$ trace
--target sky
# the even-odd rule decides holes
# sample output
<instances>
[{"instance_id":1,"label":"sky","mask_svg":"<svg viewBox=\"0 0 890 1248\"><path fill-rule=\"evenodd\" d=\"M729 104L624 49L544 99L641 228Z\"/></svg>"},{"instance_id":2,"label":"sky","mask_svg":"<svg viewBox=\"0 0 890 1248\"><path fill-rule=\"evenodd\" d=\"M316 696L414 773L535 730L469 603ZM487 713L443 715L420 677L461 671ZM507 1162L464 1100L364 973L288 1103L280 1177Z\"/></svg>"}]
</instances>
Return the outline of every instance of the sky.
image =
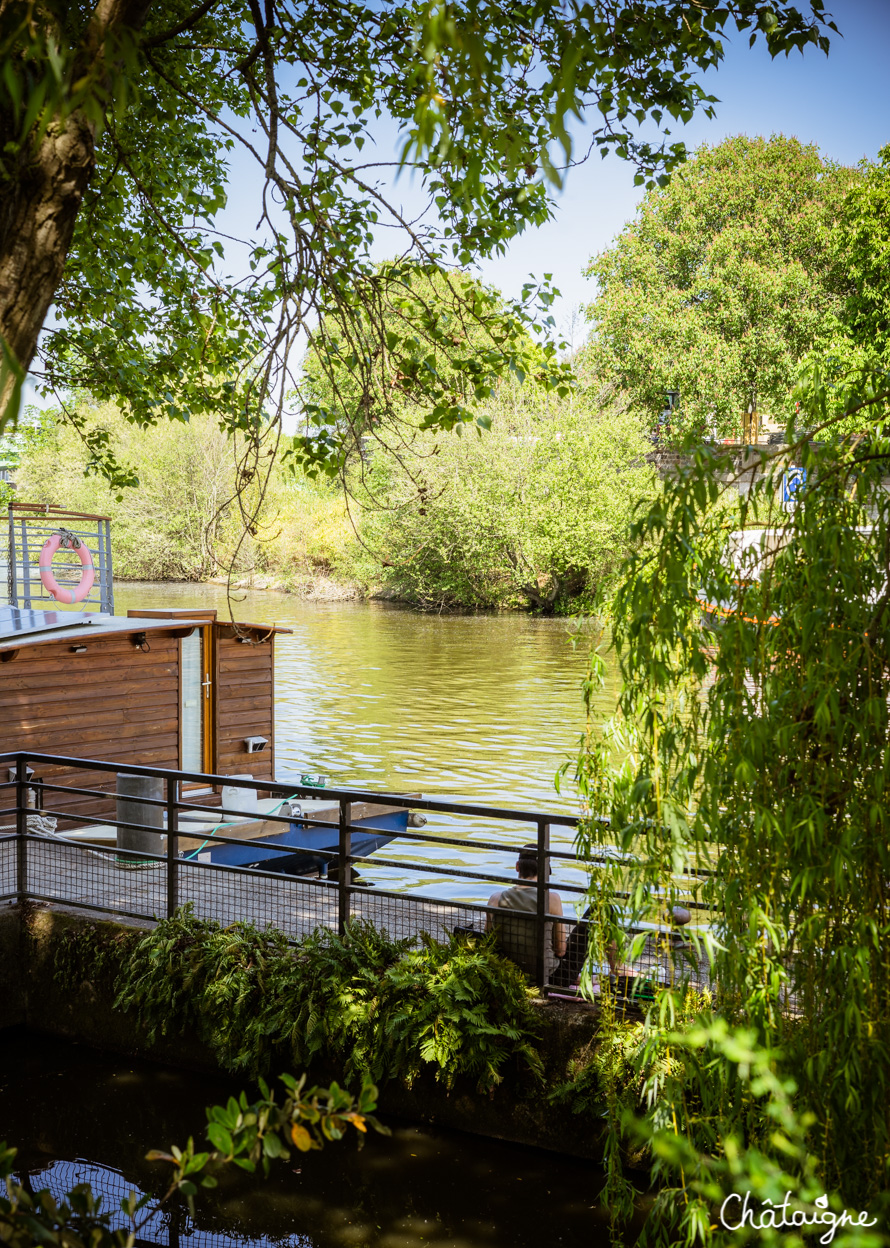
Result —
<instances>
[{"instance_id":1,"label":"sky","mask_svg":"<svg viewBox=\"0 0 890 1248\"><path fill-rule=\"evenodd\" d=\"M772 61L761 43L749 49L746 35L728 45L723 64L704 78L707 89L719 99L713 121L699 115L689 125L675 127L672 139L682 138L691 151L704 142L713 146L729 136L784 134L818 146L824 156L845 164L876 158L880 147L890 142L890 0L835 0L830 9L842 37L834 36L828 57L814 48ZM529 277L550 273L562 296L552 308L558 331L576 348L586 335L582 311L595 295L595 284L582 275L589 258L606 248L634 214L643 192L633 184L634 168L618 158L593 156L586 164L570 171L557 201L554 221L515 240L505 256L481 265L481 278L511 297L518 297ZM233 166L226 229L249 238L256 215L256 175L253 168ZM380 133L377 152L386 160L388 144L396 151L395 133ZM412 193L409 180L403 176L397 191L410 204ZM587 146L580 125L575 132L576 150ZM25 402L40 402L30 384L26 388ZM381 257L390 254L381 242Z\"/></svg>"},{"instance_id":2,"label":"sky","mask_svg":"<svg viewBox=\"0 0 890 1248\"><path fill-rule=\"evenodd\" d=\"M890 142L890 0L828 0L828 7L844 38L834 37L828 57L816 49L772 61L761 44L749 49L746 35L729 47L721 67L704 78L708 91L720 99L715 120L700 117L673 132L691 150L704 143L713 146L729 136L781 134L817 145L824 156L846 165L877 158L879 149ZM634 169L619 159L594 157L583 167L570 171L553 222L517 240L506 257L483 266L484 279L515 297L530 274L550 273L563 295L554 312L558 327L567 333L573 310L588 304L595 296L595 284L582 274L590 257L605 249L634 214L643 192L633 185ZM576 336L585 332L582 326L575 326Z\"/></svg>"}]
</instances>

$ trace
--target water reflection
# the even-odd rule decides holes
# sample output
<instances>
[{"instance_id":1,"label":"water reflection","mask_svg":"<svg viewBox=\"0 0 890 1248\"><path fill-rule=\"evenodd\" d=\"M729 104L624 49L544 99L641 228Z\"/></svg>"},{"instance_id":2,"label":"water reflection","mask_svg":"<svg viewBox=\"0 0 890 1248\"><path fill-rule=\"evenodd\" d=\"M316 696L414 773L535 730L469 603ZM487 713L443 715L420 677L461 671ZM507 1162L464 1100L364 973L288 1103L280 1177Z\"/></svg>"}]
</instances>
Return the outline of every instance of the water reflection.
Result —
<instances>
[{"instance_id":1,"label":"water reflection","mask_svg":"<svg viewBox=\"0 0 890 1248\"><path fill-rule=\"evenodd\" d=\"M157 1214L139 1242L213 1248L274 1244L305 1248L539 1248L543 1245L592 1248L609 1243L604 1217L595 1203L602 1176L592 1163L448 1131L426 1130L395 1124L392 1138L372 1136L361 1153L352 1142L294 1158L274 1169L268 1182L233 1172L225 1175L218 1191L199 1196L194 1221L183 1208ZM6 1032L0 1038L0 1136L19 1147L20 1174L28 1173L33 1188L48 1187L58 1196L72 1181L89 1180L108 1195L107 1208L133 1188L156 1193L163 1191L164 1168L144 1160L146 1149L203 1137L206 1104L224 1102L243 1085L142 1062L122 1060L53 1038Z\"/></svg>"},{"instance_id":2,"label":"water reflection","mask_svg":"<svg viewBox=\"0 0 890 1248\"><path fill-rule=\"evenodd\" d=\"M236 618L294 629L276 641L276 754L279 775L322 772L331 784L406 792L495 806L576 813L571 789L558 796L552 781L557 768L574 753L584 725L581 685L587 662L585 646L573 648L569 622L514 614L445 616L420 614L382 603L308 603L284 594L260 591L241 595ZM215 607L227 615L225 591L215 586L129 584L116 588L116 610L138 606ZM380 885L469 900L485 899L489 886L426 876L422 873L374 867L364 873ZM395 842L387 856L450 864L499 875L511 873L515 855L473 850L449 855L449 851ZM429 831L516 845L532 838L533 825L507 830L502 826L434 815ZM618 684L612 670L596 713L611 716ZM568 846L570 838L561 833L553 841Z\"/></svg>"}]
</instances>

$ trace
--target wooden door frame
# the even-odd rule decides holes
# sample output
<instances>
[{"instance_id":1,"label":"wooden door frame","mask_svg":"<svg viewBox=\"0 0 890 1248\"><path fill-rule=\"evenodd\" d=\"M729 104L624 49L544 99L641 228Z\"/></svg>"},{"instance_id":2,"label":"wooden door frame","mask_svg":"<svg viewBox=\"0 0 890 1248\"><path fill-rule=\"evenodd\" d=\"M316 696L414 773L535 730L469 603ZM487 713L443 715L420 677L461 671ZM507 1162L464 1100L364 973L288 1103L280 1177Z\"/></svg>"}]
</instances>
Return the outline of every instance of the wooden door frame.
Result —
<instances>
[{"instance_id":1,"label":"wooden door frame","mask_svg":"<svg viewBox=\"0 0 890 1248\"><path fill-rule=\"evenodd\" d=\"M201 626L202 640L202 689L206 689L206 695L202 703L203 770L207 773L214 773L216 769L217 743L217 652L214 622Z\"/></svg>"}]
</instances>

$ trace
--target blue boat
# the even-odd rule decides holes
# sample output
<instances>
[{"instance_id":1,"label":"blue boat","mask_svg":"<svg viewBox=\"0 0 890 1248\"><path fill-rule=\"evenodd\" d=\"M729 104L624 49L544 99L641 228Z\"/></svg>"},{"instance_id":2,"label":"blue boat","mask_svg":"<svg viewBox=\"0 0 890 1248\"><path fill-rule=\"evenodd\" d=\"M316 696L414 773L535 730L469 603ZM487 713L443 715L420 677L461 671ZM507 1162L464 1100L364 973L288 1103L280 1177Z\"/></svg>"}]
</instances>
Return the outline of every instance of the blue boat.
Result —
<instances>
[{"instance_id":1,"label":"blue boat","mask_svg":"<svg viewBox=\"0 0 890 1248\"><path fill-rule=\"evenodd\" d=\"M182 859L273 872L288 875L326 874L338 851L339 837L339 803L329 798L314 798L293 803L294 818L287 825L262 817L280 808L281 802L260 802L256 817L243 817L214 825L203 819L204 826L194 823L194 832L187 815L181 817L180 831L188 841L182 851ZM351 853L359 858L367 856L384 846L407 829L412 819L419 825L419 818L404 808L376 803L354 802L351 821ZM301 814L326 826L308 825L300 820ZM250 844L225 843L232 839ZM283 853L283 849L293 847L293 853ZM195 846L198 836L203 839Z\"/></svg>"}]
</instances>

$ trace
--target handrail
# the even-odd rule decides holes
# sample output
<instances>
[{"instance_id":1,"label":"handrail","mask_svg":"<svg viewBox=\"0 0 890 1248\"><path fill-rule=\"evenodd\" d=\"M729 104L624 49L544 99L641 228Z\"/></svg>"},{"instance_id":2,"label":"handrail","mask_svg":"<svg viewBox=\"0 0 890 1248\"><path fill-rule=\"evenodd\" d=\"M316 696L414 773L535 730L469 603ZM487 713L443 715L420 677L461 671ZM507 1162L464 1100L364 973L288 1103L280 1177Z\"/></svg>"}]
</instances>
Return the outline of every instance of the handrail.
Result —
<instances>
[{"instance_id":1,"label":"handrail","mask_svg":"<svg viewBox=\"0 0 890 1248\"><path fill-rule=\"evenodd\" d=\"M353 852L358 831L390 833L391 828L353 824L353 807L367 805L472 817L479 820L532 825L539 869L534 911L510 911L510 916L534 925L534 979L544 989L548 983L547 946L554 923L577 924L579 932L589 929L589 921L552 915L546 898L551 887L582 897L587 884L564 881L550 885L549 863L576 864L587 873L616 861L607 853L582 859L562 846L550 848L551 827L575 828L580 820L575 816L348 788L328 788L67 756L17 750L0 753L0 765L9 765L15 779L0 783L0 789L15 791L15 832L0 833L0 844L15 843L14 892L5 894L18 900L54 900L91 910L105 910L150 919L159 908L170 917L183 899L183 881L219 879L205 895L234 897L239 881L252 880L269 891L262 904L274 906L296 895L303 898L313 926L326 921L344 932L357 898L375 899L378 905L397 901L403 918L419 905L414 922L421 924L442 911L485 914L487 927L505 911L483 900L471 901L371 886L354 875L355 869L366 864L409 871L421 875L485 882L499 886L515 884L517 878L474 869L472 859L455 864ZM34 795L76 798L96 804L113 802L120 797L114 789L77 785L77 772L144 776L163 780L163 797L125 796L127 802L166 811L166 828L129 820L126 811L78 813L59 801L44 812L29 805ZM64 846L65 863L89 874L90 853L106 863L135 867L129 874L139 894L138 868L153 869L147 879L163 879L163 904L159 907L153 886L138 910L139 899L116 885L104 899L67 884L64 870L56 871L48 890L41 866L47 845ZM324 800L332 809L323 821L309 814L251 813L189 801L182 784L231 787L297 800ZM159 851L67 841L62 833L47 834L29 826L29 817L43 812L67 823L86 822L120 830L153 833ZM179 858L180 841L197 839L206 833L183 822L187 813L237 817L215 828L214 843L260 851L260 860L252 866ZM437 832L392 830L392 837L415 843L502 854L515 853L522 846L486 839L454 839ZM239 824L245 823L330 831L335 839L323 846L309 844L299 834L287 844L270 842L267 830L256 836L239 836ZM312 858L321 870L336 871L336 880L284 874L271 865L278 857ZM74 772L71 785L34 774L45 767ZM693 893L704 871L691 870L680 878L692 881L681 893ZM707 904L690 895L683 903L691 911L708 911ZM527 827L521 832L525 845L533 841ZM630 895L622 891L615 896L623 901ZM217 876L199 876L209 870Z\"/></svg>"},{"instance_id":2,"label":"handrail","mask_svg":"<svg viewBox=\"0 0 890 1248\"><path fill-rule=\"evenodd\" d=\"M313 786L267 780L254 780L241 777L179 770L39 753L11 751L0 754L0 764L16 761L20 757L54 766L158 778L176 777L180 782L217 786L224 785L267 792L275 796L294 794L309 797L330 797L336 800L393 805L406 809L433 810L451 814L482 815L531 823L541 816L546 817L549 823L570 827L577 825L578 817L546 812L527 811L418 798L409 795L354 789L317 788Z\"/></svg>"}]
</instances>

